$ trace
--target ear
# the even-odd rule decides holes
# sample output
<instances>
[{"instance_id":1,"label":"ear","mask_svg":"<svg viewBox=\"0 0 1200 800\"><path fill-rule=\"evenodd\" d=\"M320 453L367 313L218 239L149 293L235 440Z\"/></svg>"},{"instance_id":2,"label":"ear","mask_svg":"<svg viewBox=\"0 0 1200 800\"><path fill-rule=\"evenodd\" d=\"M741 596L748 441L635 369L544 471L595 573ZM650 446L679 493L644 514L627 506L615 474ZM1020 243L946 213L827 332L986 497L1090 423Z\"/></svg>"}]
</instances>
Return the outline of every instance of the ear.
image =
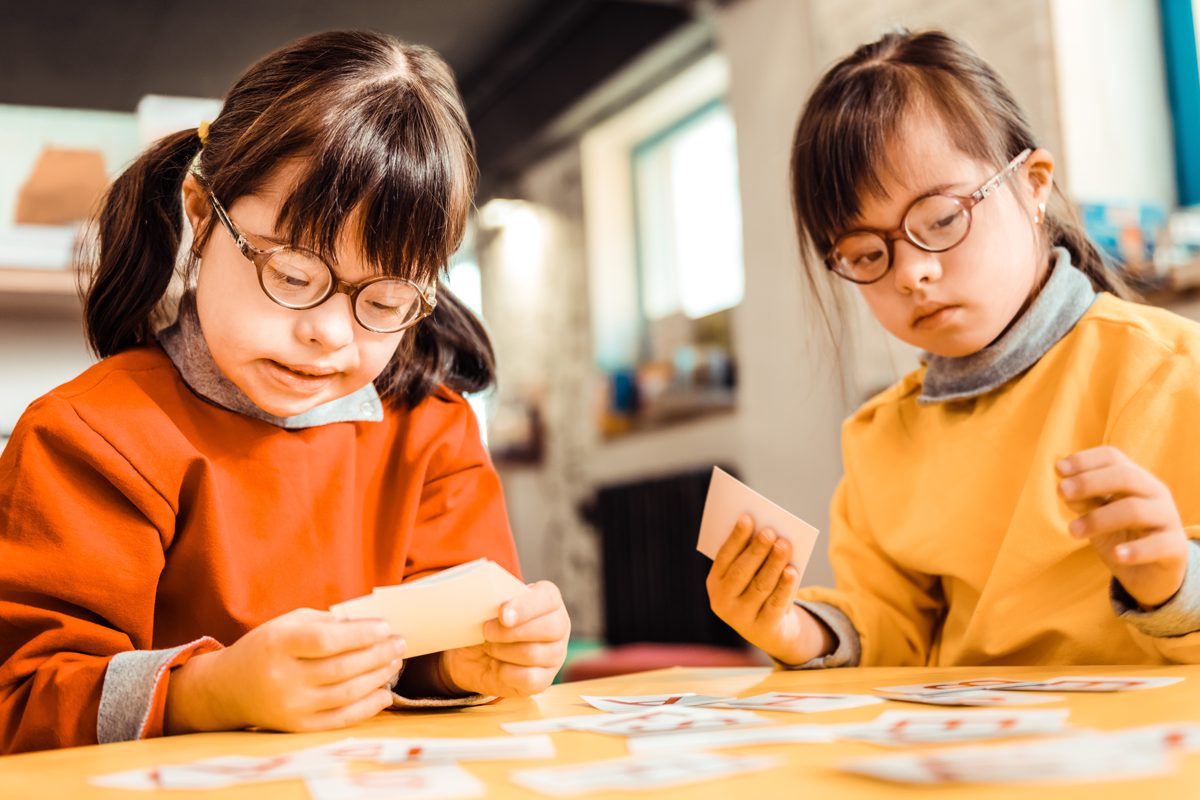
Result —
<instances>
[{"instance_id":1,"label":"ear","mask_svg":"<svg viewBox=\"0 0 1200 800\"><path fill-rule=\"evenodd\" d=\"M1034 206L1039 210L1035 222L1040 222L1045 215L1044 208L1049 201L1053 186L1053 179L1055 162L1051 153L1043 148L1037 148L1032 152L1023 165L1023 173L1025 177L1025 189Z\"/></svg>"},{"instance_id":2,"label":"ear","mask_svg":"<svg viewBox=\"0 0 1200 800\"><path fill-rule=\"evenodd\" d=\"M207 192L201 185L195 175L189 173L185 178L182 186L184 211L191 225L193 238L200 231L204 229L211 211Z\"/></svg>"}]
</instances>

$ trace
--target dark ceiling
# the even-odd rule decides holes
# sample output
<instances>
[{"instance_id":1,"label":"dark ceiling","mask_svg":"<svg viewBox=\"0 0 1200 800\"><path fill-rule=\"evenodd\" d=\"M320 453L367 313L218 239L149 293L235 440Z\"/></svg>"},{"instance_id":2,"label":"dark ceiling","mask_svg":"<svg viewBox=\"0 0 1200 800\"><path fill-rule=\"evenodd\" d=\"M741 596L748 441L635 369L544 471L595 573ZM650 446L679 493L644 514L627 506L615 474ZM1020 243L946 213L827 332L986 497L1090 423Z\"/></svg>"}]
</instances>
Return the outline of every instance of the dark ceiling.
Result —
<instances>
[{"instance_id":1,"label":"dark ceiling","mask_svg":"<svg viewBox=\"0 0 1200 800\"><path fill-rule=\"evenodd\" d=\"M306 33L335 28L364 28L386 32L437 48L455 70L479 144L480 167L485 181L518 168L511 155L574 101L637 56L691 19L691 0L227 0L89 0L0 0L0 103L131 111L145 93L219 98L245 67L273 48Z\"/></svg>"}]
</instances>

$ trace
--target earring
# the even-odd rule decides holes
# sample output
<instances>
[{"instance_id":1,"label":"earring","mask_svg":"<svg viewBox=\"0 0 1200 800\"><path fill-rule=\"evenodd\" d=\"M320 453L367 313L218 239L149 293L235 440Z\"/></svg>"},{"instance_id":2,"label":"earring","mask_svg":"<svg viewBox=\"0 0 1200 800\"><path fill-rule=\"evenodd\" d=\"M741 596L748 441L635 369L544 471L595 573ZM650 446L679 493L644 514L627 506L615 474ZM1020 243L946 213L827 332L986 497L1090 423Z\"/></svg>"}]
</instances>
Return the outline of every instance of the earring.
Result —
<instances>
[{"instance_id":1,"label":"earring","mask_svg":"<svg viewBox=\"0 0 1200 800\"><path fill-rule=\"evenodd\" d=\"M1046 211L1046 205L1044 202L1038 204L1038 209L1033 218L1034 224L1040 224L1044 220Z\"/></svg>"}]
</instances>

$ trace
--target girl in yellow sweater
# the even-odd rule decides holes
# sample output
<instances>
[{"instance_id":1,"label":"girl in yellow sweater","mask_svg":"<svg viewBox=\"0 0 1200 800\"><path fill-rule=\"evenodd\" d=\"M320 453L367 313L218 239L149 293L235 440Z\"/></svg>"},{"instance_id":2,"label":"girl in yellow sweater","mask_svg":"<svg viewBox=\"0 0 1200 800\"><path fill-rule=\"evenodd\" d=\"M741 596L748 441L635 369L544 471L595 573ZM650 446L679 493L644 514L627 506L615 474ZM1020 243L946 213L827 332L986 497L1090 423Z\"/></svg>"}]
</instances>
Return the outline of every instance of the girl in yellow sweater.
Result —
<instances>
[{"instance_id":1,"label":"girl in yellow sweater","mask_svg":"<svg viewBox=\"0 0 1200 800\"><path fill-rule=\"evenodd\" d=\"M712 608L748 640L788 666L1164 663L1200 661L1200 505L1200 326L1162 310L1121 300L1121 287L1053 184L1055 159L1038 145L1022 113L996 73L961 42L937 31L892 33L844 58L821 79L797 123L790 171L801 248L821 255L808 263L810 280L850 281L887 332L924 351L921 367L859 409L843 426L844 476L832 501L830 547L837 588L799 587L787 542L743 517L719 553L707 581Z\"/></svg>"}]
</instances>

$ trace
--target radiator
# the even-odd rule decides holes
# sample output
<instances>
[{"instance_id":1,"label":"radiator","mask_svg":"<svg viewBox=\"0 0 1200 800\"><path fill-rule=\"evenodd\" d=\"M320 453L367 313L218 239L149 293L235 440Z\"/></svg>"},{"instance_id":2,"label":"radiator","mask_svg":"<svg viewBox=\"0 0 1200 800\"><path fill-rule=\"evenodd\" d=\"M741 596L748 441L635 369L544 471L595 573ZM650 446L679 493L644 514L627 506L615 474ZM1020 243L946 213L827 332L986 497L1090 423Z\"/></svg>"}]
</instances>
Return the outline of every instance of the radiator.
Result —
<instances>
[{"instance_id":1,"label":"radiator","mask_svg":"<svg viewBox=\"0 0 1200 800\"><path fill-rule=\"evenodd\" d=\"M704 582L712 562L695 549L703 508L711 476L711 465L700 469L651 479L601 487L587 515L600 532L605 634L607 643L614 645L636 642L692 643L744 648L743 639L711 612Z\"/></svg>"}]
</instances>

